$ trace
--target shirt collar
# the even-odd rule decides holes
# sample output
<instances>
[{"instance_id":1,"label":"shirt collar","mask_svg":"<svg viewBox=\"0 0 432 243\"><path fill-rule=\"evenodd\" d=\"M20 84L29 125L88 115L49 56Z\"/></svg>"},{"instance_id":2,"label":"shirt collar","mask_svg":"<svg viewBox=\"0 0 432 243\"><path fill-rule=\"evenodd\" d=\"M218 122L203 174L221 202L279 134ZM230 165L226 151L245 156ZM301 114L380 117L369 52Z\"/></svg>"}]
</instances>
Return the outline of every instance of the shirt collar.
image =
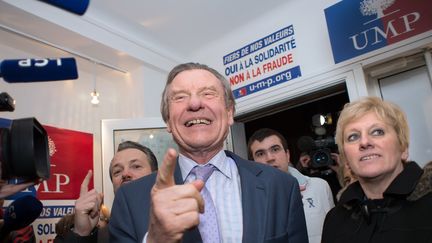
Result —
<instances>
[{"instance_id":1,"label":"shirt collar","mask_svg":"<svg viewBox=\"0 0 432 243\"><path fill-rule=\"evenodd\" d=\"M211 164L215 166L217 170L221 172L224 175L229 178L231 178L231 171L228 163L226 163L227 157L224 151L225 150L221 150L212 158L205 164L203 165L210 164ZM193 168L199 164L197 163L191 159L181 154L180 153L178 161L179 163L183 181L186 181L186 179Z\"/></svg>"},{"instance_id":2,"label":"shirt collar","mask_svg":"<svg viewBox=\"0 0 432 243\"><path fill-rule=\"evenodd\" d=\"M419 167L417 163L413 162L408 162L404 164L404 169L393 181L389 186L384 193L386 195L404 195L406 196L412 192L415 188L420 178L423 173L423 170Z\"/></svg>"},{"instance_id":3,"label":"shirt collar","mask_svg":"<svg viewBox=\"0 0 432 243\"><path fill-rule=\"evenodd\" d=\"M308 182L308 177L305 176L298 171L298 170L291 166L288 166L288 173L292 175L297 181L301 189L305 190L307 186Z\"/></svg>"}]
</instances>

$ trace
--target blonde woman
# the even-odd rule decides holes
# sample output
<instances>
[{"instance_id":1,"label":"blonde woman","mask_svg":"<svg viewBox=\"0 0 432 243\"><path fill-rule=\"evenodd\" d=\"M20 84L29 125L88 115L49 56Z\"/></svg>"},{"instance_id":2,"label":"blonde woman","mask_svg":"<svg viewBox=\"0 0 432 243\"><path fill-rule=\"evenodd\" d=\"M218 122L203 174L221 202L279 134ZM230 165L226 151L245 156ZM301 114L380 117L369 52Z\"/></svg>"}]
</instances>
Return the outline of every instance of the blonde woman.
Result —
<instances>
[{"instance_id":1,"label":"blonde woman","mask_svg":"<svg viewBox=\"0 0 432 243\"><path fill-rule=\"evenodd\" d=\"M414 162L408 162L409 132L406 116L399 107L391 103L383 101L378 98L369 97L347 104L344 108L339 118L336 131L336 141L338 145L342 161L346 161L348 167L356 175L358 180L350 185L342 194L338 205L328 213L325 220L322 239L323 243L389 242L393 243L404 242L432 242L432 195L430 187L421 193L413 193L417 187L430 177Z\"/></svg>"}]
</instances>

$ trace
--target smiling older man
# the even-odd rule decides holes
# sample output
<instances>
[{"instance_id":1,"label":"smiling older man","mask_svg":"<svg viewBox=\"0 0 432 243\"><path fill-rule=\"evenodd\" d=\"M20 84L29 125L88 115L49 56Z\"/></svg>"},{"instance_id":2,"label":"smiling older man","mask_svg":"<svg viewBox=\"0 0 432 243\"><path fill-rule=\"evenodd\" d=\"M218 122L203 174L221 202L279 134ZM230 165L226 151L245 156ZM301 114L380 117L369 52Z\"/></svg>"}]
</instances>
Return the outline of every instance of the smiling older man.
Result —
<instances>
[{"instance_id":1,"label":"smiling older man","mask_svg":"<svg viewBox=\"0 0 432 243\"><path fill-rule=\"evenodd\" d=\"M167 129L172 135L179 147L179 157L174 149L169 149L157 174L142 178L121 187L116 193L110 224L111 242L118 242L288 242L303 243L308 241L303 208L297 182L293 177L273 168L243 159L228 151L223 150L224 141L227 136L229 127L234 121L235 102L229 84L223 76L213 69L205 65L194 63L187 63L176 66L169 74L162 99L161 109L163 118L167 124Z\"/></svg>"}]
</instances>

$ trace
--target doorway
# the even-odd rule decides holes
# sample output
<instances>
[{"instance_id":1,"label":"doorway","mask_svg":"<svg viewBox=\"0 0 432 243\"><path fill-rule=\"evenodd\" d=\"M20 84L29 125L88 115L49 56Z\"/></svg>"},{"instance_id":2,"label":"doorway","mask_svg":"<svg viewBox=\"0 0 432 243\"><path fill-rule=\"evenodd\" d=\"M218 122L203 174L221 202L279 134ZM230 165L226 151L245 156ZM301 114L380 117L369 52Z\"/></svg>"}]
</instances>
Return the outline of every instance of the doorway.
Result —
<instances>
[{"instance_id":1,"label":"doorway","mask_svg":"<svg viewBox=\"0 0 432 243\"><path fill-rule=\"evenodd\" d=\"M246 143L253 132L261 128L267 127L278 131L286 138L291 156L291 162L296 163L301 153L297 145L299 138L303 136L308 136L314 139L327 136L334 136L338 116L345 103L350 102L345 84L344 82L335 86L299 97L266 109L254 112L254 114L236 119L236 120L244 123ZM333 123L324 125L325 131L325 135L316 135L315 128L312 124L312 117L317 114L331 115Z\"/></svg>"}]
</instances>

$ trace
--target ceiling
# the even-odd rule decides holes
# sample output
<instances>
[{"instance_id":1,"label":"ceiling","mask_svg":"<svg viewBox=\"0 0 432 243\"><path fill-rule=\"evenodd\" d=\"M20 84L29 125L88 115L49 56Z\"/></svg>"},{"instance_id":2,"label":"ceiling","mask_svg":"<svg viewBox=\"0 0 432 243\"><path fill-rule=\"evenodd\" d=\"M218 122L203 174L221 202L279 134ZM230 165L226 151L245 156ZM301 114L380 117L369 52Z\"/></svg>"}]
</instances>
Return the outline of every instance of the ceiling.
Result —
<instances>
[{"instance_id":1,"label":"ceiling","mask_svg":"<svg viewBox=\"0 0 432 243\"><path fill-rule=\"evenodd\" d=\"M247 25L255 19L272 11L282 4L286 3L286 0L274 0L270 3L264 1L254 0L219 0L215 1L205 0L188 0L154 1L132 0L125 1L113 0L92 0L87 13L92 17L102 22L115 24L115 28L128 31L127 35L150 41L154 46L165 48L175 53L179 56L186 57L197 49L200 49L234 31Z\"/></svg>"},{"instance_id":2,"label":"ceiling","mask_svg":"<svg viewBox=\"0 0 432 243\"><path fill-rule=\"evenodd\" d=\"M73 52L77 52L126 70L135 67L144 61L164 70L169 69L160 63L169 62L176 63L193 58L195 54L237 31L243 28L249 28L254 21L269 14L288 2L284 0L275 0L268 2L253 0L219 0L215 1L203 0L160 1L128 0L124 1L114 0L90 0L90 5L83 16L79 16L37 0L0 0L0 22L1 26L24 33ZM87 26L108 33L118 39L119 46L111 45L109 41L99 40L97 36L93 36L95 31L86 32ZM120 50L126 46L123 42L131 46L133 50ZM152 55L161 59L159 63Z\"/></svg>"}]
</instances>

